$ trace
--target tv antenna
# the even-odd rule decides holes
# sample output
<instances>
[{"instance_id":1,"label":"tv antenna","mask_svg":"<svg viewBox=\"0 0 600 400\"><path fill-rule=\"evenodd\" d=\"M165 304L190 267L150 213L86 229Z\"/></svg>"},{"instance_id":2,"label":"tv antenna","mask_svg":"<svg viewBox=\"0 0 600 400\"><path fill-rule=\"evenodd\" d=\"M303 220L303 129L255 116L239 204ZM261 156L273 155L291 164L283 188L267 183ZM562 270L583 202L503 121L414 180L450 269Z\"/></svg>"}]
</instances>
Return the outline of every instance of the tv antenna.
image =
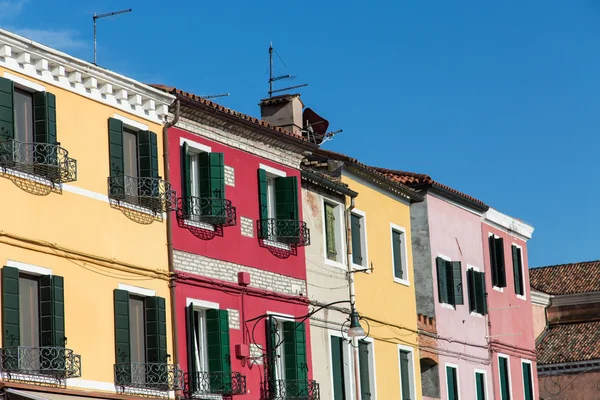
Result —
<instances>
[{"instance_id":1,"label":"tv antenna","mask_svg":"<svg viewBox=\"0 0 600 400\"><path fill-rule=\"evenodd\" d=\"M230 96L230 93L224 93L222 94L218 94L210 95L200 96L203 97L205 99L210 99L215 98L226 97Z\"/></svg>"},{"instance_id":2,"label":"tv antenna","mask_svg":"<svg viewBox=\"0 0 600 400\"><path fill-rule=\"evenodd\" d=\"M305 87L309 84L302 84L273 90L273 82L280 80L287 79L292 79L296 77L289 74L273 76L273 52L278 53L274 49L271 41L269 49L269 87L269 97L272 97L272 94L275 93L297 88ZM281 62L283 62L280 57Z\"/></svg>"},{"instance_id":3,"label":"tv antenna","mask_svg":"<svg viewBox=\"0 0 600 400\"><path fill-rule=\"evenodd\" d=\"M124 10L112 12L107 13L99 14L94 13L93 17L94 33L94 65L97 65L97 26L96 28L97 23L97 19L118 15L130 12L133 10L131 9L128 9Z\"/></svg>"}]
</instances>

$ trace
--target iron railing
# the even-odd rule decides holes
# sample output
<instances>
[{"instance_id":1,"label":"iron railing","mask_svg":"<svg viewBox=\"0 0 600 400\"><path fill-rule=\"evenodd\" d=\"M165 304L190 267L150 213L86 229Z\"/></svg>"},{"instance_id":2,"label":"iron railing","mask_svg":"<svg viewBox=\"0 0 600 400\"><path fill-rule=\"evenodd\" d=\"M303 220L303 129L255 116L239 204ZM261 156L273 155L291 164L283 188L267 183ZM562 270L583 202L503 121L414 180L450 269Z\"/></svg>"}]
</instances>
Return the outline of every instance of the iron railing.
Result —
<instances>
[{"instance_id":1,"label":"iron railing","mask_svg":"<svg viewBox=\"0 0 600 400\"><path fill-rule=\"evenodd\" d=\"M233 206L230 200L218 198L207 198L201 197L190 196L178 199L179 211L182 218L189 221L207 223L213 225L228 226L232 226L236 225L236 207Z\"/></svg>"},{"instance_id":2,"label":"iron railing","mask_svg":"<svg viewBox=\"0 0 600 400\"><path fill-rule=\"evenodd\" d=\"M81 377L81 356L76 354L72 350L62 347L41 347L37 348L20 346L0 348L0 366L2 372L32 375L52 376L57 379L74 378Z\"/></svg>"},{"instance_id":3,"label":"iron railing","mask_svg":"<svg viewBox=\"0 0 600 400\"><path fill-rule=\"evenodd\" d=\"M259 239L268 240L281 243L298 246L308 246L310 243L310 233L309 229L304 221L269 218L270 219L257 220L257 230Z\"/></svg>"},{"instance_id":4,"label":"iron railing","mask_svg":"<svg viewBox=\"0 0 600 400\"><path fill-rule=\"evenodd\" d=\"M176 365L164 363L118 363L114 365L115 385L123 389L130 388L149 389L155 391L166 391L181 390L183 387L183 371Z\"/></svg>"},{"instance_id":5,"label":"iron railing","mask_svg":"<svg viewBox=\"0 0 600 400\"><path fill-rule=\"evenodd\" d=\"M197 372L193 374L186 373L185 380L185 393L188 398L194 399L203 398L203 396L214 394L215 395L230 396L246 394L246 377L238 372L233 372L230 374L225 374L221 372Z\"/></svg>"},{"instance_id":6,"label":"iron railing","mask_svg":"<svg viewBox=\"0 0 600 400\"><path fill-rule=\"evenodd\" d=\"M68 156L68 151L58 145L44 143L24 142L12 139L13 140L0 141L0 167L17 171L41 177L49 180L53 183L63 183L72 182L77 180L77 161Z\"/></svg>"},{"instance_id":7,"label":"iron railing","mask_svg":"<svg viewBox=\"0 0 600 400\"><path fill-rule=\"evenodd\" d=\"M156 213L165 212L170 210L176 205L176 193L171 188L171 184L159 178L139 177L134 177L126 175L116 175L108 178L108 188L109 198L117 201L126 203L131 205L138 206L148 209Z\"/></svg>"},{"instance_id":8,"label":"iron railing","mask_svg":"<svg viewBox=\"0 0 600 400\"><path fill-rule=\"evenodd\" d=\"M264 387L264 398L270 400L320 400L319 384L313 380L276 380L272 381L266 381Z\"/></svg>"}]
</instances>

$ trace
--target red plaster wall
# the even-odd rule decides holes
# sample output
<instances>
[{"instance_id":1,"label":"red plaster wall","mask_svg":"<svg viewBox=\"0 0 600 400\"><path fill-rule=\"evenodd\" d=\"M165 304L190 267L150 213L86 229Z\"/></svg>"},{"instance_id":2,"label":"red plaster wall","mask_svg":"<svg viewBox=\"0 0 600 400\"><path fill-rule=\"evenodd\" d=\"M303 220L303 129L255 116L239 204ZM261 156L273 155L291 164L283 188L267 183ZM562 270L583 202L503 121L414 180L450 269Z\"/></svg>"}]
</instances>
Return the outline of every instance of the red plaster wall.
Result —
<instances>
[{"instance_id":1,"label":"red plaster wall","mask_svg":"<svg viewBox=\"0 0 600 400\"><path fill-rule=\"evenodd\" d=\"M539 381L540 395L540 400L595 400L600 399L600 372L589 372L584 374L561 375L540 377Z\"/></svg>"}]
</instances>

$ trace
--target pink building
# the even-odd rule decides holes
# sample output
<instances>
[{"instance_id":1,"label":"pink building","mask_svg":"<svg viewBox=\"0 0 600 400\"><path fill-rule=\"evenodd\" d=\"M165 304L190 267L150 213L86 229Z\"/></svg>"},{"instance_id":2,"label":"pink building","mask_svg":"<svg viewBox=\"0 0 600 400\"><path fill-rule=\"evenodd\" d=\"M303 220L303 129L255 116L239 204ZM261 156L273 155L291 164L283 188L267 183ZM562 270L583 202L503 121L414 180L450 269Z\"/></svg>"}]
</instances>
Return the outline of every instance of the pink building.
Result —
<instances>
[{"instance_id":1,"label":"pink building","mask_svg":"<svg viewBox=\"0 0 600 400\"><path fill-rule=\"evenodd\" d=\"M491 354L492 378L494 398L498 400L530 400L539 398L535 350L535 340L533 322L531 296L529 289L529 278L527 250L527 241L531 238L533 227L491 208L485 214L482 225L484 258L485 262L487 292L489 339Z\"/></svg>"}]
</instances>

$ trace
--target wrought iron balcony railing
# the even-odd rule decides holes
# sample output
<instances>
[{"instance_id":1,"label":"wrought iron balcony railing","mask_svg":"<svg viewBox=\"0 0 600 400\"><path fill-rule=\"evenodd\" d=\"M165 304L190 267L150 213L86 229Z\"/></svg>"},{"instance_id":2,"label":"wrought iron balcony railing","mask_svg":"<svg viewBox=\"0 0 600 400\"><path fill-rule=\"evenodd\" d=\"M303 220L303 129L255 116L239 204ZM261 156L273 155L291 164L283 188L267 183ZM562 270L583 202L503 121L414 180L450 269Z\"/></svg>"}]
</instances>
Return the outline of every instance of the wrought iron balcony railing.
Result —
<instances>
[{"instance_id":1,"label":"wrought iron balcony railing","mask_svg":"<svg viewBox=\"0 0 600 400\"><path fill-rule=\"evenodd\" d=\"M236 209L232 204L230 200L217 198L209 198L190 196L183 198L179 198L178 202L180 214L183 219L195 222L199 222L223 226L232 226L236 225Z\"/></svg>"},{"instance_id":2,"label":"wrought iron balcony railing","mask_svg":"<svg viewBox=\"0 0 600 400\"><path fill-rule=\"evenodd\" d=\"M201 399L208 395L215 395L228 396L241 395L246 393L246 377L238 372L232 372L231 375L218 372L213 373L209 372L198 372L194 374L186 373L185 378L185 393L188 398L197 399Z\"/></svg>"},{"instance_id":3,"label":"wrought iron balcony railing","mask_svg":"<svg viewBox=\"0 0 600 400\"><path fill-rule=\"evenodd\" d=\"M8 347L0 349L0 367L2 372L23 374L28 375L34 375L51 376L57 379L61 379L81 377L81 356L76 354L72 350L61 347L43 347L37 348L19 346L15 347Z\"/></svg>"},{"instance_id":4,"label":"wrought iron balcony railing","mask_svg":"<svg viewBox=\"0 0 600 400\"><path fill-rule=\"evenodd\" d=\"M264 398L270 400L320 400L319 385L315 380L276 380L274 381L266 381L264 387Z\"/></svg>"},{"instance_id":5,"label":"wrought iron balcony railing","mask_svg":"<svg viewBox=\"0 0 600 400\"><path fill-rule=\"evenodd\" d=\"M163 391L181 390L183 387L183 372L178 366L165 363L119 363L114 365L115 381L115 385L122 388L135 388L165 392Z\"/></svg>"},{"instance_id":6,"label":"wrought iron balcony railing","mask_svg":"<svg viewBox=\"0 0 600 400\"><path fill-rule=\"evenodd\" d=\"M136 177L125 175L119 175L108 178L108 188L109 198L117 201L126 203L131 205L138 206L148 209L156 213L165 212L171 210L176 203L176 193L171 189L171 185L160 178Z\"/></svg>"},{"instance_id":7,"label":"wrought iron balcony railing","mask_svg":"<svg viewBox=\"0 0 600 400\"><path fill-rule=\"evenodd\" d=\"M77 181L77 161L68 156L68 151L58 145L44 143L24 142L13 140L0 141L0 167L34 175L47 179L54 183L62 183Z\"/></svg>"},{"instance_id":8,"label":"wrought iron balcony railing","mask_svg":"<svg viewBox=\"0 0 600 400\"><path fill-rule=\"evenodd\" d=\"M305 222L296 220L287 220L271 218L257 221L257 230L259 239L268 240L298 246L308 246L310 243L310 232Z\"/></svg>"}]
</instances>

